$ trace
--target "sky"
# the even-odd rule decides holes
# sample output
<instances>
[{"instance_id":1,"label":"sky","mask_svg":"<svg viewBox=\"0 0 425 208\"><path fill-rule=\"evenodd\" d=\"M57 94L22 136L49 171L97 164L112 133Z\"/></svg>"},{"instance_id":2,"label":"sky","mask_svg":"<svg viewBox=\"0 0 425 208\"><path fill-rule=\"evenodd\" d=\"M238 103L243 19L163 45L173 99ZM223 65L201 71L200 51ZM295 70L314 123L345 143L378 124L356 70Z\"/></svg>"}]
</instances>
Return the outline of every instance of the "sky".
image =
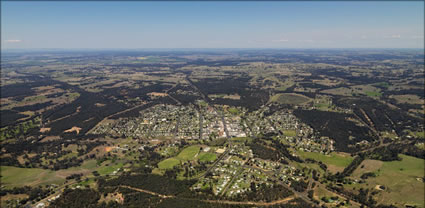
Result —
<instances>
[{"instance_id":1,"label":"sky","mask_svg":"<svg viewBox=\"0 0 425 208\"><path fill-rule=\"evenodd\" d=\"M104 1L93 1L87 2L79 1L21 2L1 1L1 49L19 48L24 49L56 48L119 49L131 48L135 49L154 48L424 48L424 1L408 1L403 2L339 1L318 2L304 1L299 2L291 1L268 2L254 1L233 1L229 2L217 1L179 1L175 2L165 1L154 2L148 1L126 1L122 2Z\"/></svg>"}]
</instances>

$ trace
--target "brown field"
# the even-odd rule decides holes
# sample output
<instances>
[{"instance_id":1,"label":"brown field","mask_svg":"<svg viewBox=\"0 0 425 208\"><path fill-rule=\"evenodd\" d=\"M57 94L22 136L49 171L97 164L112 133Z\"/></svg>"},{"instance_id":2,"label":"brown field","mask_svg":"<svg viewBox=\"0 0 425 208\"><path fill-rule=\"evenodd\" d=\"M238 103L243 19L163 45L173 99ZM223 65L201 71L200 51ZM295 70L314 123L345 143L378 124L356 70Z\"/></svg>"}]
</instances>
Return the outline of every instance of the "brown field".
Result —
<instances>
[{"instance_id":1,"label":"brown field","mask_svg":"<svg viewBox=\"0 0 425 208\"><path fill-rule=\"evenodd\" d=\"M353 173L352 176L358 178L364 173L369 172L374 172L376 171L382 166L383 162L378 160L373 160L367 159L366 161L365 159ZM364 168L361 168L362 167Z\"/></svg>"},{"instance_id":2,"label":"brown field","mask_svg":"<svg viewBox=\"0 0 425 208\"><path fill-rule=\"evenodd\" d=\"M75 132L73 131L77 132L78 135L79 133L82 128L80 128L75 126L70 129L63 131L66 133Z\"/></svg>"},{"instance_id":3,"label":"brown field","mask_svg":"<svg viewBox=\"0 0 425 208\"><path fill-rule=\"evenodd\" d=\"M324 90L321 91L321 93L331 94L334 95L351 96L352 96L352 90L348 88L342 87L338 88L336 88Z\"/></svg>"},{"instance_id":4,"label":"brown field","mask_svg":"<svg viewBox=\"0 0 425 208\"><path fill-rule=\"evenodd\" d=\"M398 103L418 104L424 104L425 100L421 99L419 96L410 94L405 94L407 95L391 95L390 98L394 98Z\"/></svg>"},{"instance_id":5,"label":"brown field","mask_svg":"<svg viewBox=\"0 0 425 208\"><path fill-rule=\"evenodd\" d=\"M47 136L40 141L41 142L46 142L51 141L58 140L61 138L58 136Z\"/></svg>"},{"instance_id":6,"label":"brown field","mask_svg":"<svg viewBox=\"0 0 425 208\"><path fill-rule=\"evenodd\" d=\"M211 94L209 95L208 96L208 97L213 98L221 98L225 99L240 100L240 95L238 94Z\"/></svg>"},{"instance_id":7,"label":"brown field","mask_svg":"<svg viewBox=\"0 0 425 208\"><path fill-rule=\"evenodd\" d=\"M48 132L52 129L50 128L40 128L40 131L38 132L43 133Z\"/></svg>"},{"instance_id":8,"label":"brown field","mask_svg":"<svg viewBox=\"0 0 425 208\"><path fill-rule=\"evenodd\" d=\"M318 80L312 80L313 82L314 83L326 86L335 86L341 83L341 82L336 80L332 80L325 78L326 79Z\"/></svg>"},{"instance_id":9,"label":"brown field","mask_svg":"<svg viewBox=\"0 0 425 208\"><path fill-rule=\"evenodd\" d=\"M164 97L169 95L166 93L154 92L150 92L152 93L148 93L148 95L153 96L160 97Z\"/></svg>"},{"instance_id":10,"label":"brown field","mask_svg":"<svg viewBox=\"0 0 425 208\"><path fill-rule=\"evenodd\" d=\"M275 95L270 98L270 102L276 102L282 104L290 104L294 105L303 104L308 102L312 100L311 99L303 95L298 94L294 93L280 93Z\"/></svg>"},{"instance_id":11,"label":"brown field","mask_svg":"<svg viewBox=\"0 0 425 208\"><path fill-rule=\"evenodd\" d=\"M108 152L109 152L115 147L105 147L105 151Z\"/></svg>"},{"instance_id":12,"label":"brown field","mask_svg":"<svg viewBox=\"0 0 425 208\"><path fill-rule=\"evenodd\" d=\"M327 170L332 173L335 174L338 172L339 172L341 173L344 169L344 167L335 166L335 165L328 164L327 167L328 167Z\"/></svg>"}]
</instances>

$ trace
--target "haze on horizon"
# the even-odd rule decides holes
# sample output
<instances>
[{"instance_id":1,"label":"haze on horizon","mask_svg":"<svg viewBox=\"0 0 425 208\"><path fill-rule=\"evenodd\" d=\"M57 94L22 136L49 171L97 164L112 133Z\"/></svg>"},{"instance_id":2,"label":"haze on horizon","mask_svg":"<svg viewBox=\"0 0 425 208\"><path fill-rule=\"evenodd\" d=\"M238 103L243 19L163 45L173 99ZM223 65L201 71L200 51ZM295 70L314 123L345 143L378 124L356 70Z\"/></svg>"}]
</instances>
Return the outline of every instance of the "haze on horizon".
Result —
<instances>
[{"instance_id":1,"label":"haze on horizon","mask_svg":"<svg viewBox=\"0 0 425 208\"><path fill-rule=\"evenodd\" d=\"M246 2L79 2L8 2L1 1L1 49L72 48L127 48L131 49L152 48L424 48L424 1L392 2Z\"/></svg>"}]
</instances>

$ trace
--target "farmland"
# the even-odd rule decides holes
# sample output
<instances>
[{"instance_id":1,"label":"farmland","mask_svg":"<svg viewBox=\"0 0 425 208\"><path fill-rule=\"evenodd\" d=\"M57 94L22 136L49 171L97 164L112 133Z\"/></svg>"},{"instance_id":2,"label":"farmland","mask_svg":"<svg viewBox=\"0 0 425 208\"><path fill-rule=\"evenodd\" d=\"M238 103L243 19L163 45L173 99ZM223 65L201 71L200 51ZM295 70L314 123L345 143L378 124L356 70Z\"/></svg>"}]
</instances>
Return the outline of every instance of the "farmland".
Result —
<instances>
[{"instance_id":1,"label":"farmland","mask_svg":"<svg viewBox=\"0 0 425 208\"><path fill-rule=\"evenodd\" d=\"M386 186L385 190L380 192L376 199L381 202L385 201L400 205L415 205L419 207L424 207L423 200L422 200L424 193L424 184L422 181L424 166L424 160L405 155L400 155L401 161L382 162L371 160L365 160L359 168L354 172L353 177L357 178L361 175L367 172L372 172L376 174L376 177L371 177L366 180L366 185L352 185L355 187L368 187L372 189L379 185Z\"/></svg>"}]
</instances>

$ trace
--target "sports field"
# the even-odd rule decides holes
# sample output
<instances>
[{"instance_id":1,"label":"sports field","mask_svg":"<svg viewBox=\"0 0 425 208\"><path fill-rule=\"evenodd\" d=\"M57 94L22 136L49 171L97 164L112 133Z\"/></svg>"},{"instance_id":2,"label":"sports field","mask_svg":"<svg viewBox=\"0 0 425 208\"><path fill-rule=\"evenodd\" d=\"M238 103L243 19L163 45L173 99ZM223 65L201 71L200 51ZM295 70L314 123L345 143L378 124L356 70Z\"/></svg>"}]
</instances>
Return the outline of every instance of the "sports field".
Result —
<instances>
[{"instance_id":1,"label":"sports field","mask_svg":"<svg viewBox=\"0 0 425 208\"><path fill-rule=\"evenodd\" d=\"M216 154L212 153L209 153L203 152L199 154L199 161L202 162L210 162L215 161L217 157Z\"/></svg>"},{"instance_id":2,"label":"sports field","mask_svg":"<svg viewBox=\"0 0 425 208\"><path fill-rule=\"evenodd\" d=\"M199 152L200 150L200 146L195 145L187 147L180 152L177 156L170 158L168 158L158 163L158 167L161 169L170 169L184 161L193 160L194 160L199 156L200 156ZM208 156L204 156L205 158L203 159L208 159Z\"/></svg>"}]
</instances>

